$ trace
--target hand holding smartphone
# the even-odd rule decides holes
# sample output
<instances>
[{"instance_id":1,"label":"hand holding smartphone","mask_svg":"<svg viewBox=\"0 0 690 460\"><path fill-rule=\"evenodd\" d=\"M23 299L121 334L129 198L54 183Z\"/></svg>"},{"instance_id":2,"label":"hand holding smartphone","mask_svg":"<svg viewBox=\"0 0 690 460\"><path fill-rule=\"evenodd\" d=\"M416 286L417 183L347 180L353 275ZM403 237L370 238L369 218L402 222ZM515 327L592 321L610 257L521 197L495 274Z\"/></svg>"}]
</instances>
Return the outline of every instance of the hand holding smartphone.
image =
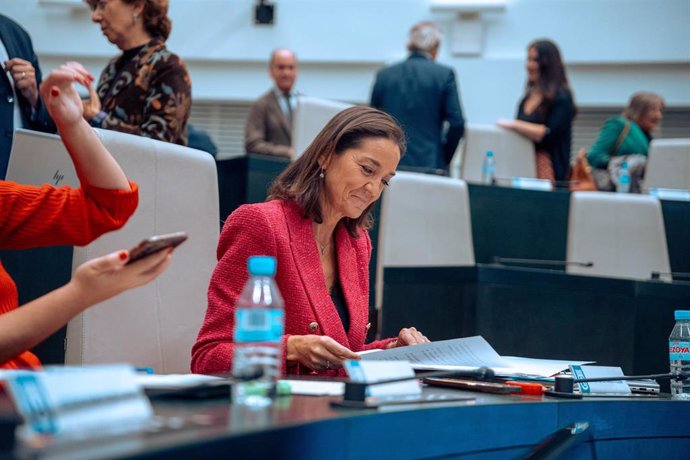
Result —
<instances>
[{"instance_id":1,"label":"hand holding smartphone","mask_svg":"<svg viewBox=\"0 0 690 460\"><path fill-rule=\"evenodd\" d=\"M174 248L187 240L188 236L185 231L173 233L153 236L142 241L129 251L129 259L125 265L129 264L167 248Z\"/></svg>"}]
</instances>

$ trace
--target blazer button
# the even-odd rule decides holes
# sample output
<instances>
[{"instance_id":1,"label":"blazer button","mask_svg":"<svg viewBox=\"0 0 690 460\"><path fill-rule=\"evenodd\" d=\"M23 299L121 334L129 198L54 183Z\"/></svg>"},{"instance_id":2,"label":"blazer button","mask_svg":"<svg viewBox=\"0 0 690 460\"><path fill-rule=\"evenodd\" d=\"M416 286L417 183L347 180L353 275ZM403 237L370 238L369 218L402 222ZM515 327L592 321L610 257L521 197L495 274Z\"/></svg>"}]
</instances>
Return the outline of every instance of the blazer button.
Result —
<instances>
[{"instance_id":1,"label":"blazer button","mask_svg":"<svg viewBox=\"0 0 690 460\"><path fill-rule=\"evenodd\" d=\"M317 331L319 327L318 323L314 321L309 324L309 331L311 332L315 332Z\"/></svg>"}]
</instances>

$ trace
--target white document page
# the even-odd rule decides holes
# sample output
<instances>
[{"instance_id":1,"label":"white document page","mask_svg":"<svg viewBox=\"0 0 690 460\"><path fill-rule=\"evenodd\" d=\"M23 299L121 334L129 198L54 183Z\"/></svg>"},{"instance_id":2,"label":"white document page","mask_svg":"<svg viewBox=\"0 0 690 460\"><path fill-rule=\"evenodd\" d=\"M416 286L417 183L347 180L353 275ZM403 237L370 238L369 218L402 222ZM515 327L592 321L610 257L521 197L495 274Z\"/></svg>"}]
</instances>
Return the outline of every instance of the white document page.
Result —
<instances>
[{"instance_id":1,"label":"white document page","mask_svg":"<svg viewBox=\"0 0 690 460\"><path fill-rule=\"evenodd\" d=\"M484 366L492 369L498 376L529 376L550 377L568 368L569 364L587 364L587 361L548 360L517 357L501 357L482 336L474 336L470 337L447 340L377 351L360 355L362 360L409 360L415 370L465 370Z\"/></svg>"}]
</instances>

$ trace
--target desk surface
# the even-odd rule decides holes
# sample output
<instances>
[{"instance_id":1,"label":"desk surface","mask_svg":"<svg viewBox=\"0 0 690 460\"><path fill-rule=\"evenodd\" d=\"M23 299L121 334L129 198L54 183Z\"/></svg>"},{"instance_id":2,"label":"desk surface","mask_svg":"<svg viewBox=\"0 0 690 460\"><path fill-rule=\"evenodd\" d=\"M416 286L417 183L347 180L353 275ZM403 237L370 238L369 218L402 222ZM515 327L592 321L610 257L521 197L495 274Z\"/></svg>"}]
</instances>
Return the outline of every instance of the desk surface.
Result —
<instances>
[{"instance_id":1,"label":"desk surface","mask_svg":"<svg viewBox=\"0 0 690 460\"><path fill-rule=\"evenodd\" d=\"M327 458L332 459L391 458L395 459L468 455L484 458L512 458L526 454L535 445L556 430L574 422L589 421L593 441L579 446L578 458L648 458L680 458L690 447L690 403L666 400L593 399L580 401L510 395L492 395L462 392L477 397L474 401L389 407L377 410L333 409L328 403L337 398L296 396L283 398L273 407L263 410L252 410L230 405L224 400L197 402L155 402L155 411L165 422L159 430L120 438L47 449L36 458L230 458ZM425 388L425 392L447 392L452 390Z\"/></svg>"}]
</instances>

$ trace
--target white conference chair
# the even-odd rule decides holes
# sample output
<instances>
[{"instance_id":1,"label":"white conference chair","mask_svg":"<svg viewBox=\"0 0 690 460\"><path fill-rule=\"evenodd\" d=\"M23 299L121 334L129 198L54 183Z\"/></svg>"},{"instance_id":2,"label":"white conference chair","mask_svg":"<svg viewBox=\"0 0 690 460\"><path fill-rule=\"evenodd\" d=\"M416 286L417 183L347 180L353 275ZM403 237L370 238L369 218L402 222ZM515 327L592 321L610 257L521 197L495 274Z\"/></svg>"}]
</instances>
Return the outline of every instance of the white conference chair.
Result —
<instances>
[{"instance_id":1,"label":"white conference chair","mask_svg":"<svg viewBox=\"0 0 690 460\"><path fill-rule=\"evenodd\" d=\"M667 274L671 272L661 206L659 200L649 196L601 192L575 192L571 193L567 242L567 261L581 263L592 262L594 266L586 267L576 264L567 265L567 272L571 274L640 279L650 279L653 271Z\"/></svg>"},{"instance_id":2,"label":"white conference chair","mask_svg":"<svg viewBox=\"0 0 690 460\"><path fill-rule=\"evenodd\" d=\"M383 270L387 267L416 267L471 266L475 264L468 192L467 184L463 180L425 174L408 172L398 172L389 187L384 193L382 199L379 229L376 286L376 306L380 313L383 299Z\"/></svg>"},{"instance_id":3,"label":"white conference chair","mask_svg":"<svg viewBox=\"0 0 690 460\"><path fill-rule=\"evenodd\" d=\"M690 190L690 138L682 139L659 139L651 141L647 162L644 185L645 189L658 188L665 188Z\"/></svg>"},{"instance_id":4,"label":"white conference chair","mask_svg":"<svg viewBox=\"0 0 690 460\"><path fill-rule=\"evenodd\" d=\"M188 232L189 240L176 249L171 266L154 282L122 294L87 310L68 324L66 342L65 364L85 364L115 362L125 362L144 367L152 367L158 373L189 373L190 351L205 315L207 286L216 260L215 253L219 232L217 175L213 158L205 152L137 136L112 131L96 130L103 142L119 163L129 178L138 183L140 192L138 209L122 229L105 234L87 246L74 249L73 269L87 260L123 248L129 248L148 236L182 230ZM63 177L58 185L78 186L78 180L66 151L58 136L18 130L10 162L12 179L27 183L55 183L54 177Z\"/></svg>"},{"instance_id":5,"label":"white conference chair","mask_svg":"<svg viewBox=\"0 0 690 460\"><path fill-rule=\"evenodd\" d=\"M341 111L353 105L337 101L305 96L299 96L297 107L293 114L292 145L295 153L294 158L298 158L311 143L316 136L323 128L331 118Z\"/></svg>"},{"instance_id":6,"label":"white conference chair","mask_svg":"<svg viewBox=\"0 0 690 460\"><path fill-rule=\"evenodd\" d=\"M461 167L461 178L469 182L481 182L482 176L482 166L487 150L493 151L496 165L496 176L497 180L517 177L536 178L536 165L534 144L524 137L512 131L492 125L474 124L466 124L464 139L464 148Z\"/></svg>"}]
</instances>

